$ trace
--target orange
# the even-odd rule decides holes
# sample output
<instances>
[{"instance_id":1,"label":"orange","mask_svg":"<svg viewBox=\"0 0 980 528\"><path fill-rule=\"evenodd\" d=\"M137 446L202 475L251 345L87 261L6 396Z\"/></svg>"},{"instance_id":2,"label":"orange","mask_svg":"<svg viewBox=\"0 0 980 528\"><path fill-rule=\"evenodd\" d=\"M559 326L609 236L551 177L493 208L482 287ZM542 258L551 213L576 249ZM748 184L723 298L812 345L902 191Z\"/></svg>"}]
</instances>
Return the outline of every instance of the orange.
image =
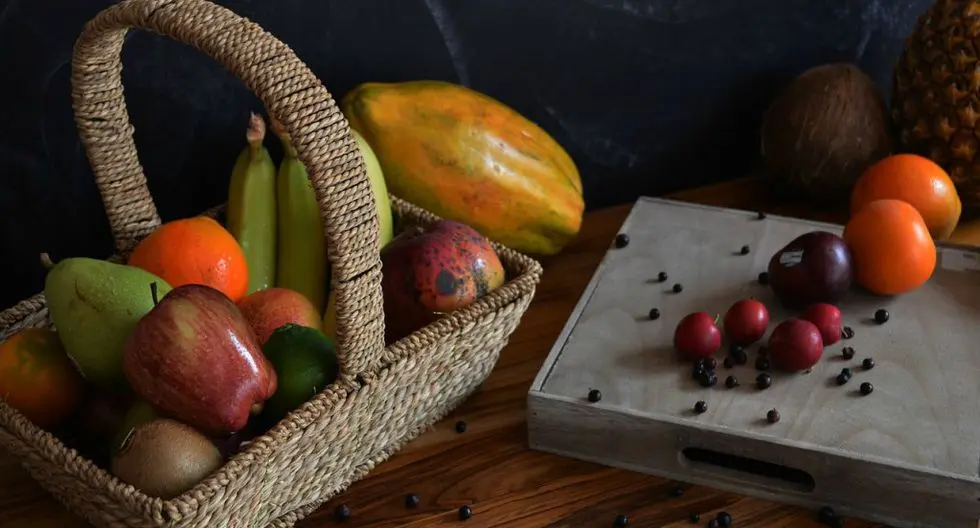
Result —
<instances>
[{"instance_id":1,"label":"orange","mask_svg":"<svg viewBox=\"0 0 980 528\"><path fill-rule=\"evenodd\" d=\"M217 289L236 302L246 295L248 284L248 268L242 248L234 237L216 221L208 217L194 217L165 223L139 243L130 256L127 264L152 272L167 281L174 288L188 284L201 284Z\"/></svg>"},{"instance_id":2,"label":"orange","mask_svg":"<svg viewBox=\"0 0 980 528\"><path fill-rule=\"evenodd\" d=\"M52 330L32 328L20 331L0 345L0 397L39 427L49 429L57 426L72 414L82 401L84 393L84 381L65 351L57 334Z\"/></svg>"},{"instance_id":3,"label":"orange","mask_svg":"<svg viewBox=\"0 0 980 528\"><path fill-rule=\"evenodd\" d=\"M843 237L852 253L855 280L869 291L882 295L896 295L916 289L927 281L933 273L937 260L935 244L921 215L911 204L899 200L885 199L870 202L854 214L845 226Z\"/></svg>"},{"instance_id":4,"label":"orange","mask_svg":"<svg viewBox=\"0 0 980 528\"><path fill-rule=\"evenodd\" d=\"M949 238L957 225L962 211L962 205L954 184L950 177L941 167L931 160L914 154L899 154L884 158L867 169L857 181L851 195L851 213L853 214L871 201L882 199L895 199L904 201L912 205L920 214L934 239L945 240Z\"/></svg>"}]
</instances>

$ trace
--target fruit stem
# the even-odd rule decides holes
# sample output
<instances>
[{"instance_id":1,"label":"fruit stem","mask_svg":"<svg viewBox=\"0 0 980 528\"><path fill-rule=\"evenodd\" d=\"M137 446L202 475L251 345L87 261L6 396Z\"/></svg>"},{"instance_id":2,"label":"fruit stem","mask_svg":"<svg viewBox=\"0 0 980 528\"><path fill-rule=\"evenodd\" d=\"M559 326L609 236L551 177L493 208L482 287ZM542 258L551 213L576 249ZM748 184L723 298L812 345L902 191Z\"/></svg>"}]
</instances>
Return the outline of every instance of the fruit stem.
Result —
<instances>
[{"instance_id":1,"label":"fruit stem","mask_svg":"<svg viewBox=\"0 0 980 528\"><path fill-rule=\"evenodd\" d=\"M40 261L42 265L46 270L50 270L54 267L54 263L51 258L49 254L43 251L40 255Z\"/></svg>"},{"instance_id":2,"label":"fruit stem","mask_svg":"<svg viewBox=\"0 0 980 528\"><path fill-rule=\"evenodd\" d=\"M159 302L158 293L158 286L156 280L150 283L151 296L154 306L157 306Z\"/></svg>"},{"instance_id":3,"label":"fruit stem","mask_svg":"<svg viewBox=\"0 0 980 528\"><path fill-rule=\"evenodd\" d=\"M296 158L297 154L295 148L292 144L291 139L281 122L270 116L270 121L273 131L279 138L283 146L286 156Z\"/></svg>"},{"instance_id":4,"label":"fruit stem","mask_svg":"<svg viewBox=\"0 0 980 528\"><path fill-rule=\"evenodd\" d=\"M251 112L249 122L246 133L246 138L249 145L251 154L254 156L261 150L263 140L266 134L266 125L264 120L261 115Z\"/></svg>"}]
</instances>

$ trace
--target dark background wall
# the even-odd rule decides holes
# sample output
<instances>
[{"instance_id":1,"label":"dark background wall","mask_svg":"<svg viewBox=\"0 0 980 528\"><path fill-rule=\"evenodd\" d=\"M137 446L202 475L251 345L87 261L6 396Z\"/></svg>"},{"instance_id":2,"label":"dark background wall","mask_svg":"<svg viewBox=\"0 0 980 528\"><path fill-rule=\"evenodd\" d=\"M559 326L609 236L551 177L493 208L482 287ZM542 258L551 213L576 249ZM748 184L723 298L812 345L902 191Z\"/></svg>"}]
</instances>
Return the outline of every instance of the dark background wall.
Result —
<instances>
[{"instance_id":1,"label":"dark background wall","mask_svg":"<svg viewBox=\"0 0 980 528\"><path fill-rule=\"evenodd\" d=\"M830 61L855 61L889 92L889 75L905 36L930 0L226 0L218 2L255 20L292 47L337 98L363 81L394 81L427 78L458 82L500 99L543 127L567 148L581 170L589 209L744 175L757 158L759 118L772 97L790 78L811 66ZM56 257L108 255L112 249L107 224L72 118L69 77L72 46L84 22L113 2L108 0L0 0L0 175L0 236L6 271L0 283L0 306L5 307L43 288L43 275L36 256L46 250ZM151 35L135 33L124 48L124 84L142 161L163 220L191 215L223 201L232 161L242 145L246 114L260 105L235 78L196 51Z\"/></svg>"}]
</instances>

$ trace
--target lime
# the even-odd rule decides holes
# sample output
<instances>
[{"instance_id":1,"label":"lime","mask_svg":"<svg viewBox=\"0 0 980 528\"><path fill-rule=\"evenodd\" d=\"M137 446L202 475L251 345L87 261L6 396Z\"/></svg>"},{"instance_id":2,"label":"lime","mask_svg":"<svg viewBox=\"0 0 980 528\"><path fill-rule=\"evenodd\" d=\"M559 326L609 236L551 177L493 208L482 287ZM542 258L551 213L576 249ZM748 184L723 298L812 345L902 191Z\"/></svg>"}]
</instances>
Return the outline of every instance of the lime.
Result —
<instances>
[{"instance_id":1,"label":"lime","mask_svg":"<svg viewBox=\"0 0 980 528\"><path fill-rule=\"evenodd\" d=\"M310 399L336 380L339 370L339 366L332 340L318 329L292 324L287 324L275 330L262 348L264 353L275 369L278 381L276 393L265 403L262 415L263 421L269 425L275 424L292 411Z\"/></svg>"}]
</instances>

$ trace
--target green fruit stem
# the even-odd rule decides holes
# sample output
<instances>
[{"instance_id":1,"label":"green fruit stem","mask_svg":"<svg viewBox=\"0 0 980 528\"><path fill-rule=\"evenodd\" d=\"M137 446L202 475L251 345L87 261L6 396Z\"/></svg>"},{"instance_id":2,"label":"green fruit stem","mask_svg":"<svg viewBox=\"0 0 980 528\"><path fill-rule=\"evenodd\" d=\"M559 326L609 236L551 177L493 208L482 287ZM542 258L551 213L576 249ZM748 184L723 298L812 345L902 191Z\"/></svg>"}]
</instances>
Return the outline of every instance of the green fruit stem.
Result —
<instances>
[{"instance_id":1,"label":"green fruit stem","mask_svg":"<svg viewBox=\"0 0 980 528\"><path fill-rule=\"evenodd\" d=\"M266 134L266 125L264 120L261 115L251 112L248 127L246 133L246 138L249 145L251 158L255 159L261 150L263 141Z\"/></svg>"},{"instance_id":2,"label":"green fruit stem","mask_svg":"<svg viewBox=\"0 0 980 528\"><path fill-rule=\"evenodd\" d=\"M281 122L270 116L270 120L273 131L279 138L282 144L287 157L296 158L298 157L296 149L292 144L291 139Z\"/></svg>"},{"instance_id":3,"label":"green fruit stem","mask_svg":"<svg viewBox=\"0 0 980 528\"><path fill-rule=\"evenodd\" d=\"M51 270L55 265L49 254L43 251L40 255L40 261L43 267L47 270Z\"/></svg>"},{"instance_id":4,"label":"green fruit stem","mask_svg":"<svg viewBox=\"0 0 980 528\"><path fill-rule=\"evenodd\" d=\"M154 306L157 306L159 302L158 293L158 286L156 280L150 283L151 296L153 301Z\"/></svg>"}]
</instances>

